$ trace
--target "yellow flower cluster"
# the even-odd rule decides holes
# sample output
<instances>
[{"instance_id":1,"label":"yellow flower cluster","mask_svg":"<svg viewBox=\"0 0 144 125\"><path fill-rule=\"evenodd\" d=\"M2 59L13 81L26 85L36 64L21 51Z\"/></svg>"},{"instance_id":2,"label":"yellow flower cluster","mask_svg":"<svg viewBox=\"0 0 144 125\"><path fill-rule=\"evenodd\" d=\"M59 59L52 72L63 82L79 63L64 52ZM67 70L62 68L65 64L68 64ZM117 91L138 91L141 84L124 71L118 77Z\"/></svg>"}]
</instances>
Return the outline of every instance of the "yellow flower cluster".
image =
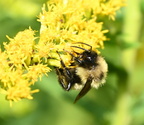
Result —
<instances>
[{"instance_id":1,"label":"yellow flower cluster","mask_svg":"<svg viewBox=\"0 0 144 125\"><path fill-rule=\"evenodd\" d=\"M8 43L4 43L5 50L4 52L0 51L0 82L1 80L0 87L1 87L0 91L1 93L6 95L6 99L12 101L17 101L23 98L32 99L32 98L31 94L39 91L38 89L34 90L31 90L31 85L33 85L38 79L40 77L50 71L50 68L45 65L40 63L36 64L33 61L33 56L35 55L35 51L34 48L35 42L34 31L33 31L30 29L29 29L22 32L19 32L14 39L8 38L11 41Z\"/></svg>"},{"instance_id":2,"label":"yellow flower cluster","mask_svg":"<svg viewBox=\"0 0 144 125\"><path fill-rule=\"evenodd\" d=\"M8 37L10 43L4 43L5 51L0 51L0 88L1 86L0 93L6 94L6 99L13 101L17 101L23 98L32 99L32 94L40 90L31 90L31 86L40 78L41 78L43 74L47 74L51 70L48 66L53 66L60 67L59 57L56 51L64 52L61 55L66 66L69 66L71 60L71 56L67 53L64 53L65 50L71 52L72 50L71 46L74 45L80 46L86 48L87 46L76 44L79 42L87 43L92 46L94 50L98 52L97 48L104 48L103 42L107 39L104 34L108 32L108 29L103 30L103 22L98 22L99 16L107 16L114 21L115 15L117 10L124 6L124 0L50 0L47 4L47 6L43 5L42 12L39 16L38 21L41 23L40 34L37 44L35 41L38 37L35 37L35 33L32 29L28 29L18 33L13 39Z\"/></svg>"},{"instance_id":3,"label":"yellow flower cluster","mask_svg":"<svg viewBox=\"0 0 144 125\"><path fill-rule=\"evenodd\" d=\"M72 51L70 46L79 42L87 43L92 46L95 51L100 52L96 49L99 48L104 48L103 42L107 39L105 35L103 35L109 31L106 29L103 30L103 22L96 21L98 20L100 16L107 16L114 21L116 12L120 7L124 6L124 0L72 0L50 0L47 5L47 7L44 5L42 9L42 13L40 15L38 20L41 24L40 35L40 39L39 44L43 46L44 43L47 46L51 46L51 51L56 49L59 51L67 50ZM81 45L76 45L81 47L85 48L85 46ZM46 55L48 54L44 54L42 55ZM70 62L71 58L69 58ZM64 62L66 61L64 58ZM49 54L48 50L47 51ZM76 50L79 51L81 50Z\"/></svg>"}]
</instances>

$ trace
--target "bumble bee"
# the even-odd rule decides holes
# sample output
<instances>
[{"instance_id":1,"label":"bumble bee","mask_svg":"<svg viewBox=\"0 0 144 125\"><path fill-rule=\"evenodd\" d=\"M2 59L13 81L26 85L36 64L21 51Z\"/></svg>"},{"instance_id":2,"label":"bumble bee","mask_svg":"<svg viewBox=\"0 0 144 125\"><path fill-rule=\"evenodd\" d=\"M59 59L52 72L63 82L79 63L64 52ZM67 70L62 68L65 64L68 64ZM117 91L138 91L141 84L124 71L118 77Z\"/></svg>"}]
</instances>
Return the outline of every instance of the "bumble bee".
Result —
<instances>
[{"instance_id":1,"label":"bumble bee","mask_svg":"<svg viewBox=\"0 0 144 125\"><path fill-rule=\"evenodd\" d=\"M73 53L67 52L72 56L72 60L73 62L70 67L66 67L59 53L58 53L60 58L61 68L55 68L56 72L58 76L58 80L61 86L67 91L68 91L73 88L76 89L81 89L81 90L75 99L74 103L75 103L87 93L92 87L97 88L105 82L106 74L107 76L108 67L106 62L103 57L99 56L96 52L92 50L92 46L89 45L85 43L80 43L78 44L83 44L90 47L88 50L77 46L72 46L70 47L77 48L83 50L82 54L74 51L75 54L76 52L76 56L75 57Z\"/></svg>"}]
</instances>

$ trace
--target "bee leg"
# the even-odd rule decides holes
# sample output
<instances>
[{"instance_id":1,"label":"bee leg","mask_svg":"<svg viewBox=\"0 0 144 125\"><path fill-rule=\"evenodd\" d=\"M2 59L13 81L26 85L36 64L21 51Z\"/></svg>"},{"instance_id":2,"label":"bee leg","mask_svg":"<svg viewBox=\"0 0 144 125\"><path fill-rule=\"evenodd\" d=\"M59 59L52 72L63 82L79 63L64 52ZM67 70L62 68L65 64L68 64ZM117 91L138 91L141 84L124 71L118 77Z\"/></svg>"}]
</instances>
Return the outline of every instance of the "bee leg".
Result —
<instances>
[{"instance_id":1,"label":"bee leg","mask_svg":"<svg viewBox=\"0 0 144 125\"><path fill-rule=\"evenodd\" d=\"M70 54L73 58L78 64L82 64L83 62L83 60L79 60L81 59L79 57L75 57L71 52L64 50L65 51ZM72 51L78 55L80 55L82 54L75 52L74 50ZM74 47L78 48L80 47L72 46L70 47ZM89 50L86 50L82 48L83 50L87 51Z\"/></svg>"},{"instance_id":2,"label":"bee leg","mask_svg":"<svg viewBox=\"0 0 144 125\"><path fill-rule=\"evenodd\" d=\"M58 80L63 89L66 89L64 90L69 91L71 88L73 84L73 79L74 79L72 75L71 76L72 73L70 72L72 71L66 68L55 68L56 72L58 76Z\"/></svg>"},{"instance_id":3,"label":"bee leg","mask_svg":"<svg viewBox=\"0 0 144 125\"><path fill-rule=\"evenodd\" d=\"M75 103L86 94L87 94L87 93L91 88L92 79L93 78L89 77L86 82L84 86L80 92L77 96L74 102Z\"/></svg>"},{"instance_id":4,"label":"bee leg","mask_svg":"<svg viewBox=\"0 0 144 125\"><path fill-rule=\"evenodd\" d=\"M72 56L75 61L79 64L83 63L82 59L81 61L78 57L76 57L71 53L67 51L65 52L67 52ZM74 54L75 52L78 56L79 55L81 54L74 51Z\"/></svg>"},{"instance_id":5,"label":"bee leg","mask_svg":"<svg viewBox=\"0 0 144 125\"><path fill-rule=\"evenodd\" d=\"M64 89L68 91L70 90L73 84L72 82L71 82L73 78L72 74L73 74L71 70L68 68L67 69L58 51L57 52L60 58L60 62L62 66L62 68L55 68L56 70L56 74L57 72L59 82Z\"/></svg>"}]
</instances>

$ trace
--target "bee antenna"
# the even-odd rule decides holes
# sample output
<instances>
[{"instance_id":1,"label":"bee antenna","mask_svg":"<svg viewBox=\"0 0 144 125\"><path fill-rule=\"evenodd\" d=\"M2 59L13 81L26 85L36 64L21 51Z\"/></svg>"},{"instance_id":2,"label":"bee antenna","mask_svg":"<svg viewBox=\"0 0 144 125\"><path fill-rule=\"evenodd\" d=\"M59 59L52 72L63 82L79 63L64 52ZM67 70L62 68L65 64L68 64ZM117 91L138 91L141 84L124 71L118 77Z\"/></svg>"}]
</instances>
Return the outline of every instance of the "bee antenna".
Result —
<instances>
[{"instance_id":1,"label":"bee antenna","mask_svg":"<svg viewBox=\"0 0 144 125\"><path fill-rule=\"evenodd\" d=\"M86 45L90 47L90 50L92 50L92 46L88 44L81 42L77 42L74 44L78 44L77 43Z\"/></svg>"},{"instance_id":2,"label":"bee antenna","mask_svg":"<svg viewBox=\"0 0 144 125\"><path fill-rule=\"evenodd\" d=\"M90 52L91 49L89 50L76 46L70 46L73 47L78 48L88 52Z\"/></svg>"}]
</instances>

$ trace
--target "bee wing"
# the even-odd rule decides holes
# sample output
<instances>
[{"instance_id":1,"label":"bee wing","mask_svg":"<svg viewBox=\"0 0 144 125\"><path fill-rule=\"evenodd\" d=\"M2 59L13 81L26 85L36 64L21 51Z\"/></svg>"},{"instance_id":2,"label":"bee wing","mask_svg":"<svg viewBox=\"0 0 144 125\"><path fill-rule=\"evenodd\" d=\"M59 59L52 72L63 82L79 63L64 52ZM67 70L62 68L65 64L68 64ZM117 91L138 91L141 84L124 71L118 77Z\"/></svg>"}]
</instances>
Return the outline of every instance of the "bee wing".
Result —
<instances>
[{"instance_id":1,"label":"bee wing","mask_svg":"<svg viewBox=\"0 0 144 125\"><path fill-rule=\"evenodd\" d=\"M75 103L86 94L87 94L87 93L91 88L92 79L93 78L89 77L86 82L84 86L80 92L77 96L74 102Z\"/></svg>"}]
</instances>

